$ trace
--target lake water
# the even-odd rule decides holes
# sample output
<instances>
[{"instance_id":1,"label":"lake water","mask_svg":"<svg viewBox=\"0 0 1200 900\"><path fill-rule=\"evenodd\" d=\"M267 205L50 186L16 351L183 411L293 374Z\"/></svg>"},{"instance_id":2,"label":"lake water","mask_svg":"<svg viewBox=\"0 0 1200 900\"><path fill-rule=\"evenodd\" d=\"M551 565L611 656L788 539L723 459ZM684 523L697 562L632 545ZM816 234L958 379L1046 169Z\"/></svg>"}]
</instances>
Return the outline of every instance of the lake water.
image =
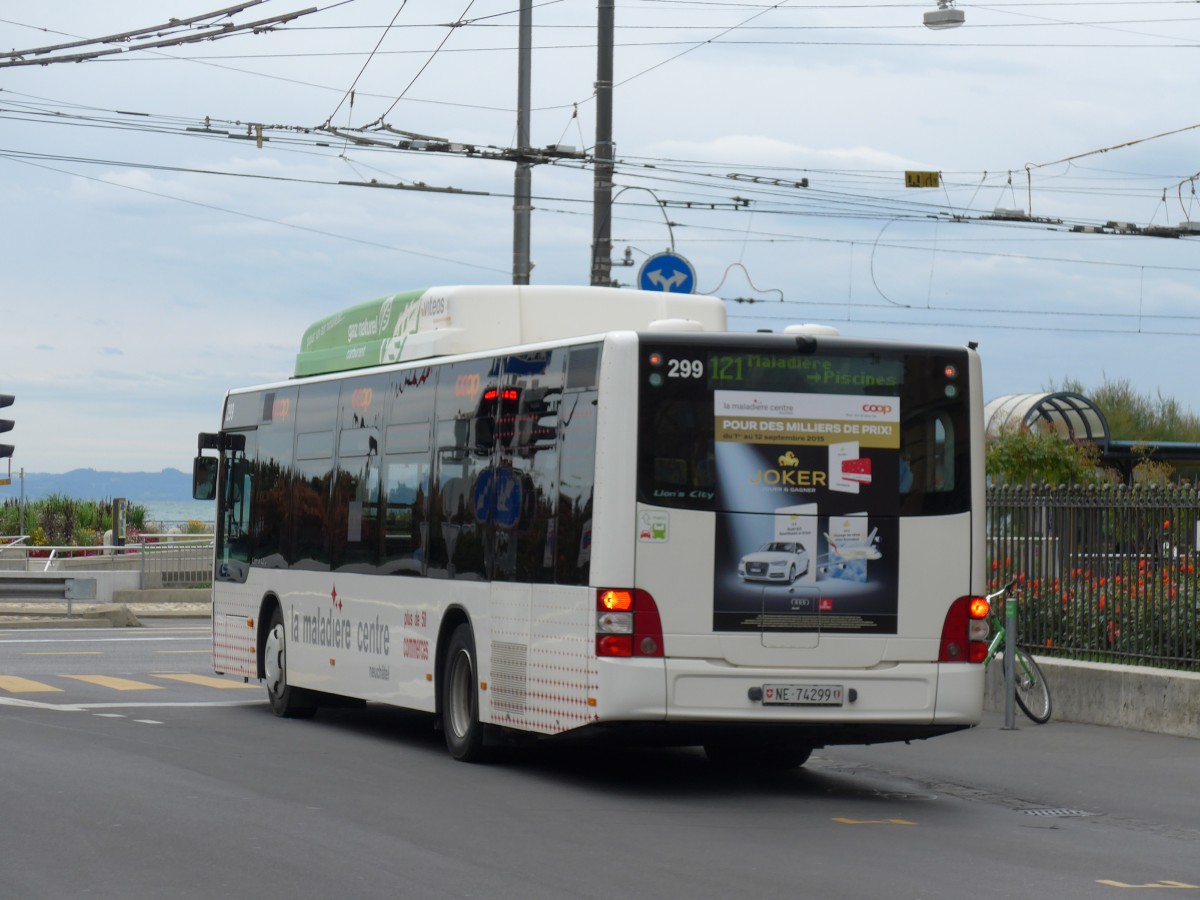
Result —
<instances>
[{"instance_id":1,"label":"lake water","mask_svg":"<svg viewBox=\"0 0 1200 900\"><path fill-rule=\"evenodd\" d=\"M160 522L166 524L182 524L192 520L212 524L215 520L215 501L179 500L181 501L148 501L139 503L147 510L146 522Z\"/></svg>"}]
</instances>

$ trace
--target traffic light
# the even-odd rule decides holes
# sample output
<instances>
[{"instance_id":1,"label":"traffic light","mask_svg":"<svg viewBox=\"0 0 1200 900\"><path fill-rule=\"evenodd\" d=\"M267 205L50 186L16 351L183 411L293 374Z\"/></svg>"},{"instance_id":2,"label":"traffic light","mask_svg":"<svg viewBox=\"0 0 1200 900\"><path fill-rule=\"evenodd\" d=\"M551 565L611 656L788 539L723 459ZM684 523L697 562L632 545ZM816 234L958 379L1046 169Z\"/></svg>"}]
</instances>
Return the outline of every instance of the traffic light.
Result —
<instances>
[{"instance_id":1,"label":"traffic light","mask_svg":"<svg viewBox=\"0 0 1200 900\"><path fill-rule=\"evenodd\" d=\"M13 445L7 444L0 444L0 458L11 458L15 449ZM15 422L9 419L0 419L0 433L7 432L13 429ZM11 406L16 398L12 395L0 394L0 408Z\"/></svg>"}]
</instances>

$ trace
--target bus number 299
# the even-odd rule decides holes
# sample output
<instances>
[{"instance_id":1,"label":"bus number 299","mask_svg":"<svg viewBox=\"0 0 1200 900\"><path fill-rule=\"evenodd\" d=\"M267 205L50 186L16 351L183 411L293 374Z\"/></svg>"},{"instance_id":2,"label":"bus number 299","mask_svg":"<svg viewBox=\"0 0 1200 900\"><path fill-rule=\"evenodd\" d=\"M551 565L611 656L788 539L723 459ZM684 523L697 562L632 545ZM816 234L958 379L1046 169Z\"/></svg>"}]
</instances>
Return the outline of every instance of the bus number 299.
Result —
<instances>
[{"instance_id":1,"label":"bus number 299","mask_svg":"<svg viewBox=\"0 0 1200 900\"><path fill-rule=\"evenodd\" d=\"M681 359L673 359L668 360L668 377L673 378L699 378L703 377L704 371L704 364L701 360Z\"/></svg>"}]
</instances>

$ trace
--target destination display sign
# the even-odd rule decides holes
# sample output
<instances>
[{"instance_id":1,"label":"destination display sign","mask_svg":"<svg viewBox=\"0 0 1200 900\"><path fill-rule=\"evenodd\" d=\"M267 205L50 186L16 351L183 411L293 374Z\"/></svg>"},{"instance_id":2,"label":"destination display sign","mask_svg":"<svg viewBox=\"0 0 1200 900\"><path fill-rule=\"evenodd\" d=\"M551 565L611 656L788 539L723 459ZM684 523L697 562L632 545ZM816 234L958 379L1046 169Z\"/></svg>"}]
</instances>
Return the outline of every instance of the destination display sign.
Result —
<instances>
[{"instance_id":1,"label":"destination display sign","mask_svg":"<svg viewBox=\"0 0 1200 900\"><path fill-rule=\"evenodd\" d=\"M752 353L714 353L709 357L707 367L708 385L711 389L799 391L818 393L852 393L893 392L904 383L904 367L901 358L877 356L816 356L792 354Z\"/></svg>"}]
</instances>

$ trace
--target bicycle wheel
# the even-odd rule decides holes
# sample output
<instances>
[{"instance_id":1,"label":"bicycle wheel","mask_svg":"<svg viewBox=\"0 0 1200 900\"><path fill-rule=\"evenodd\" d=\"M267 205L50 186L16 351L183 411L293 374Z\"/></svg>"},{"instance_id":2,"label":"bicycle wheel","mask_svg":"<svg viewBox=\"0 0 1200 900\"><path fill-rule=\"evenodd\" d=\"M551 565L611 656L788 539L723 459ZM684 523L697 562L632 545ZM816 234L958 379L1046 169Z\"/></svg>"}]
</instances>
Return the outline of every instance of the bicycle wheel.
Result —
<instances>
[{"instance_id":1,"label":"bicycle wheel","mask_svg":"<svg viewBox=\"0 0 1200 900\"><path fill-rule=\"evenodd\" d=\"M1018 705L1028 718L1038 724L1044 724L1051 718L1052 706L1048 683L1041 669L1033 658L1019 648L1016 649L1015 698Z\"/></svg>"}]
</instances>

